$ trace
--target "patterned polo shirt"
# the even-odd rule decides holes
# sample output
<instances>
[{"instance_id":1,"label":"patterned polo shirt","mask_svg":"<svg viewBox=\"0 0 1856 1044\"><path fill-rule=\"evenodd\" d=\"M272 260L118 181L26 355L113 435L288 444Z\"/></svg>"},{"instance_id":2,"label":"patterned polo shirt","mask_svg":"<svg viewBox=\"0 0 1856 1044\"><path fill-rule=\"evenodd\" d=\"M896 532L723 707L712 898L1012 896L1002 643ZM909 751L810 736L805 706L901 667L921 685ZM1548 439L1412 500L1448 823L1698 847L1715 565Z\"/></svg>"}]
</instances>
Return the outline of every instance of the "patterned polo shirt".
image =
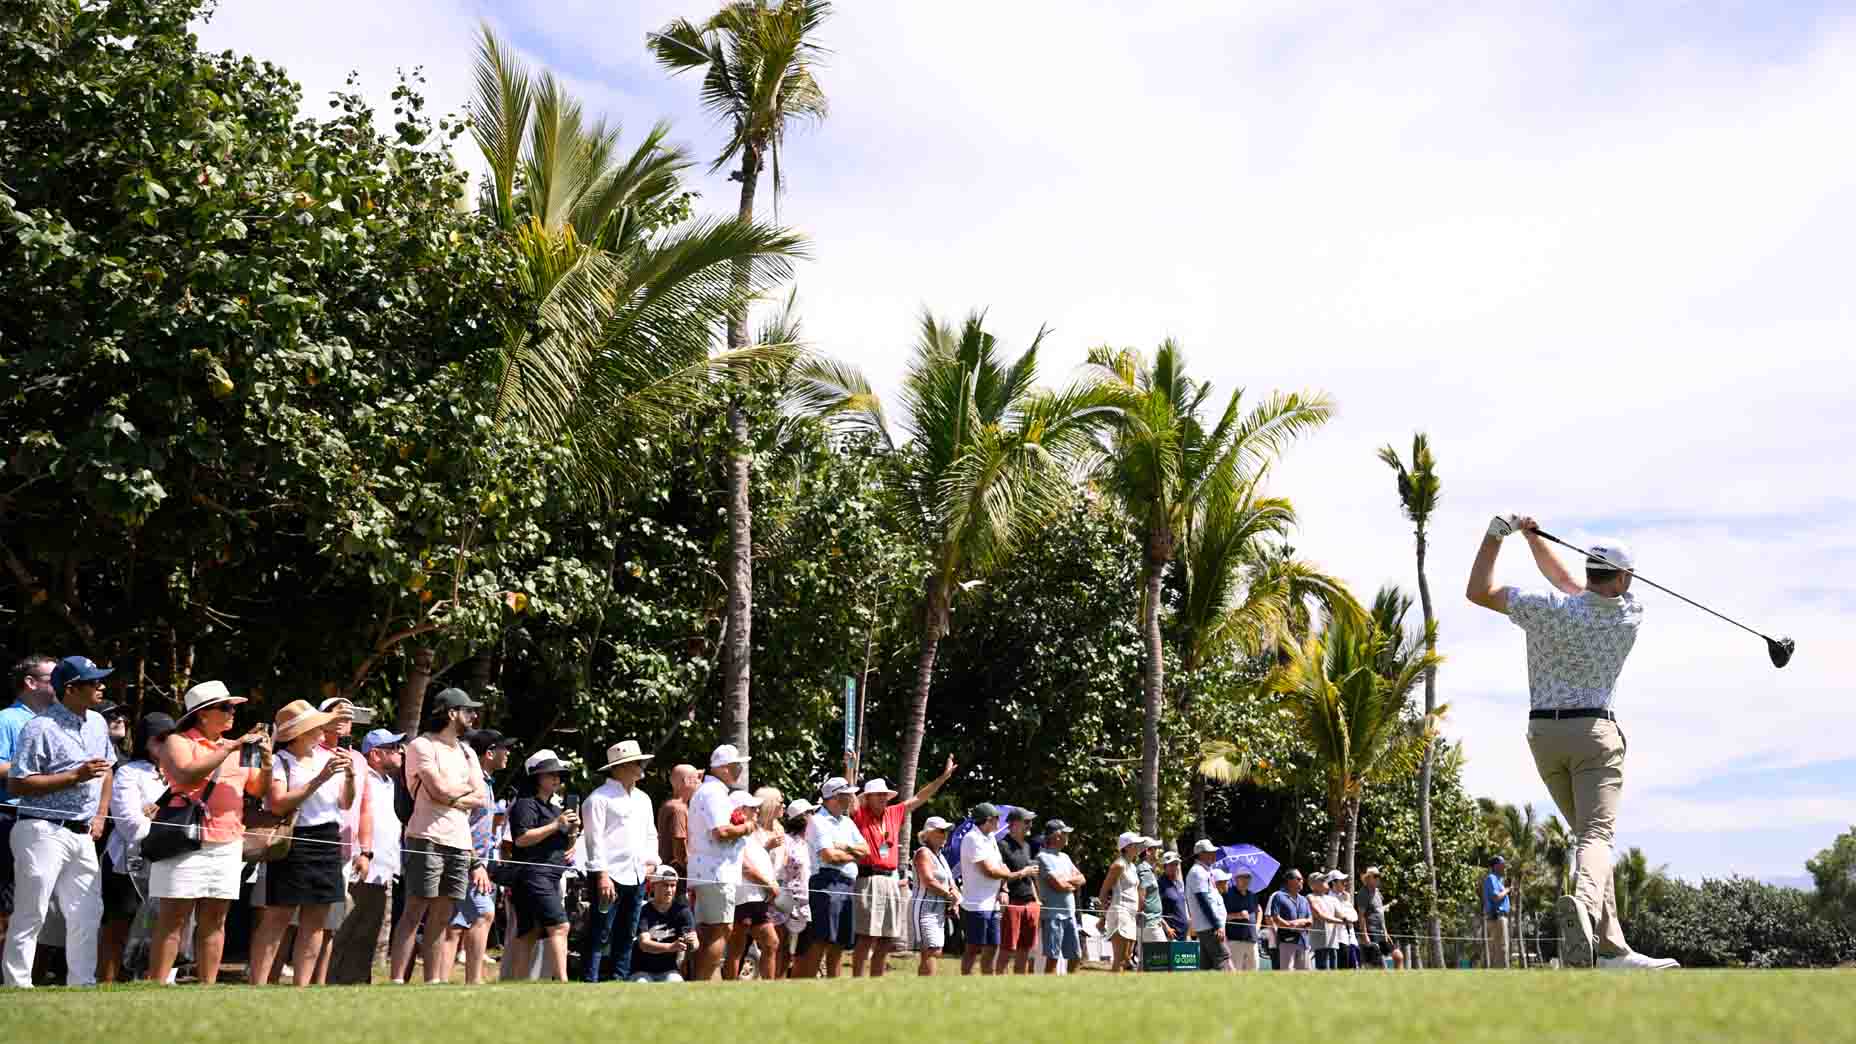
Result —
<instances>
[{"instance_id":1,"label":"patterned polo shirt","mask_svg":"<svg viewBox=\"0 0 1856 1044\"><path fill-rule=\"evenodd\" d=\"M103 759L113 766L117 761L116 751L109 737L107 724L101 715L88 709L81 718L59 702L55 702L23 728L8 778L14 779L68 771L91 759ZM64 821L90 819L98 813L103 782L100 776L54 792L21 799L19 816Z\"/></svg>"},{"instance_id":2,"label":"patterned polo shirt","mask_svg":"<svg viewBox=\"0 0 1856 1044\"><path fill-rule=\"evenodd\" d=\"M1635 641L1643 614L1642 606L1629 592L1614 598L1587 591L1572 597L1556 591L1526 591L1511 587L1507 589L1508 617L1526 633L1531 710L1612 709L1616 682Z\"/></svg>"}]
</instances>

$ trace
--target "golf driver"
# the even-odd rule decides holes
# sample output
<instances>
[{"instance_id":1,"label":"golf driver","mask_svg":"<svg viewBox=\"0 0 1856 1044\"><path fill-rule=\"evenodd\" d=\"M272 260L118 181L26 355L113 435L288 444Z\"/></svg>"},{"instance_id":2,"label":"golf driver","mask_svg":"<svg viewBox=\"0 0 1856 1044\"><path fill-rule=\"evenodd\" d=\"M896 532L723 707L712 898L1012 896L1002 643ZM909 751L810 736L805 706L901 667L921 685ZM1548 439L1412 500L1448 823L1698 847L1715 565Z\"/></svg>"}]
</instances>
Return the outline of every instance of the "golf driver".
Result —
<instances>
[{"instance_id":1,"label":"golf driver","mask_svg":"<svg viewBox=\"0 0 1856 1044\"><path fill-rule=\"evenodd\" d=\"M1633 570L1631 574L1635 579L1673 596L1722 620L1762 638L1766 642L1770 659L1776 669L1785 667L1795 651L1795 643L1790 637L1775 639L1696 601L1688 598L1641 575ZM1597 558L1588 551L1559 538L1541 529L1536 528L1531 531L1541 538L1579 553L1589 560Z\"/></svg>"}]
</instances>

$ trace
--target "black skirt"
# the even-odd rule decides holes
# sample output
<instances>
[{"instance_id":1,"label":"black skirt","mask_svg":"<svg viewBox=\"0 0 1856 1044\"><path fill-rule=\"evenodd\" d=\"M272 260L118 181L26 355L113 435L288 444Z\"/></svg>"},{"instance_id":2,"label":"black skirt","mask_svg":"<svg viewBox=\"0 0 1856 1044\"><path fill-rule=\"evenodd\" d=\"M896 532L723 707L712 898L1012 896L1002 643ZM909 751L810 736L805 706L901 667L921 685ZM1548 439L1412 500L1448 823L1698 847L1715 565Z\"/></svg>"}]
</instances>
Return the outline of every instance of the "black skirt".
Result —
<instances>
[{"instance_id":1,"label":"black skirt","mask_svg":"<svg viewBox=\"0 0 1856 1044\"><path fill-rule=\"evenodd\" d=\"M285 857L265 865L265 905L273 907L340 903L345 898L340 823L328 823L307 827L298 826L294 831L291 846Z\"/></svg>"}]
</instances>

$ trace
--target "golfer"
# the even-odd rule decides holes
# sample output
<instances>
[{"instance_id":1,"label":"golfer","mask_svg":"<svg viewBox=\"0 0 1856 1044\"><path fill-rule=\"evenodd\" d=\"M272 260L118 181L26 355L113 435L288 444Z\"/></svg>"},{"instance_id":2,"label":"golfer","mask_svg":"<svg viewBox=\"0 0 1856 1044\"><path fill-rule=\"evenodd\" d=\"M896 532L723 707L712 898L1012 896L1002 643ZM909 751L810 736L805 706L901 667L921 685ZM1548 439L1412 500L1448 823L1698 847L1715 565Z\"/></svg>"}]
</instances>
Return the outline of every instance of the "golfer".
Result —
<instances>
[{"instance_id":1,"label":"golfer","mask_svg":"<svg viewBox=\"0 0 1856 1044\"><path fill-rule=\"evenodd\" d=\"M1530 702L1528 740L1540 777L1576 836L1575 895L1561 897L1554 908L1560 931L1562 961L1571 966L1600 968L1656 970L1678 967L1677 962L1632 953L1619 923L1612 877L1613 841L1627 746L1613 710L1616 680L1634 644L1644 611L1629 591L1633 558L1624 546L1606 541L1591 546L1582 585L1560 561L1527 517L1509 516L1492 519L1476 556L1466 592L1470 602L1505 614L1526 633ZM1545 591L1493 586L1492 576L1503 538L1516 531L1523 532L1537 566L1555 590Z\"/></svg>"}]
</instances>

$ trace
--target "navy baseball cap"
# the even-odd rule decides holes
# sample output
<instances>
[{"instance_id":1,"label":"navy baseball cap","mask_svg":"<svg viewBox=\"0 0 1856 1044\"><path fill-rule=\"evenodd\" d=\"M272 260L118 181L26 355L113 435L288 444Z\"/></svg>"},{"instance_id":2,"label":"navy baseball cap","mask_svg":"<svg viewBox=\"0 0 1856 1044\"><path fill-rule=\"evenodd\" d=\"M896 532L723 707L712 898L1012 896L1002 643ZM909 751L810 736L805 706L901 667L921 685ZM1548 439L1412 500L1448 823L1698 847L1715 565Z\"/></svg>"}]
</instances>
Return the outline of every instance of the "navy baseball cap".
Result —
<instances>
[{"instance_id":1,"label":"navy baseball cap","mask_svg":"<svg viewBox=\"0 0 1856 1044\"><path fill-rule=\"evenodd\" d=\"M1490 860L1489 864L1491 867L1505 865L1506 859L1500 855L1495 855Z\"/></svg>"},{"instance_id":2,"label":"navy baseball cap","mask_svg":"<svg viewBox=\"0 0 1856 1044\"><path fill-rule=\"evenodd\" d=\"M71 656L60 661L53 670L50 680L55 693L62 697L66 685L72 682L89 682L100 681L113 673L113 669L100 668L89 659L81 656Z\"/></svg>"}]
</instances>

